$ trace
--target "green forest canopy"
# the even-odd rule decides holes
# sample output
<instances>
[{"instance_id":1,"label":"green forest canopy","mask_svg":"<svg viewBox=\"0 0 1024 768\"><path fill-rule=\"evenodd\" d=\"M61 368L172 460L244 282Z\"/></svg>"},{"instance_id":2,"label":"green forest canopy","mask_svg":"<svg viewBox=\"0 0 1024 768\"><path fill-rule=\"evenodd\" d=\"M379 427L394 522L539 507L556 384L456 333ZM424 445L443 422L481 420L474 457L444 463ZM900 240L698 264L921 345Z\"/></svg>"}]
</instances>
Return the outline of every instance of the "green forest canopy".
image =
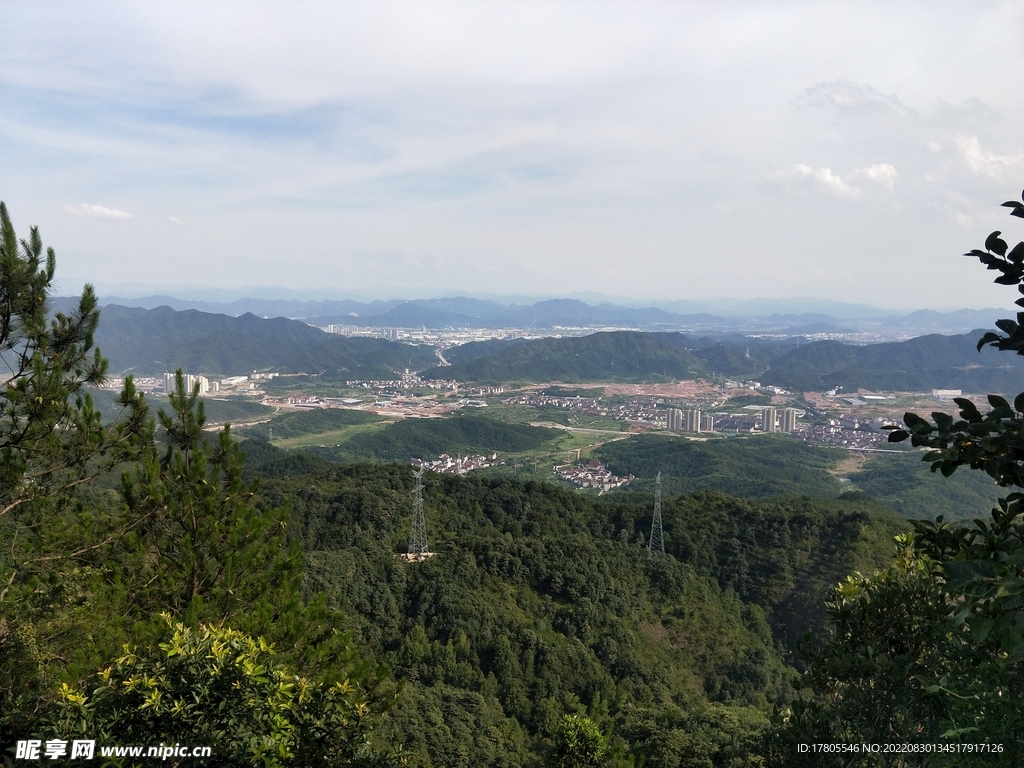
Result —
<instances>
[{"instance_id":1,"label":"green forest canopy","mask_svg":"<svg viewBox=\"0 0 1024 768\"><path fill-rule=\"evenodd\" d=\"M428 474L424 478L428 535L435 558L411 567L395 557L407 547L413 479L410 466L341 465L283 478L269 460L261 487L263 503L292 505L292 532L307 553L306 586L344 612L364 647L394 670L405 689L386 727L396 740L405 742L416 766L528 765L544 753L563 713L593 710L616 737L620 749L647 755L648 764L667 764L684 733L721 764L748 756L773 704L788 699L788 652L807 628L821 623L823 594L844 573L883 566L891 555L891 536L904 525L881 506L864 497L826 501L743 501L712 493L663 500L667 556L648 563L644 541L650 525L650 498L595 499L540 483ZM703 723L700 738L691 729L695 718Z\"/></svg>"}]
</instances>

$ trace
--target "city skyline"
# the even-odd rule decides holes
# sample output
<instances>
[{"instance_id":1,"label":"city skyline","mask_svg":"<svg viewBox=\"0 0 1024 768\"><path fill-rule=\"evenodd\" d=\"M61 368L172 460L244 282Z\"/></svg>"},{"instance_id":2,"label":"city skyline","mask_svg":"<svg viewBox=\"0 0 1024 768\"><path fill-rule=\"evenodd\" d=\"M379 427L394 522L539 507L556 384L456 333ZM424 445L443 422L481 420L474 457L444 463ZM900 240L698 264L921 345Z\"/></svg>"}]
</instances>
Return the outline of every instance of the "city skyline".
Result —
<instances>
[{"instance_id":1,"label":"city skyline","mask_svg":"<svg viewBox=\"0 0 1024 768\"><path fill-rule=\"evenodd\" d=\"M110 295L129 285L139 293L262 286L323 297L423 298L456 294L552 296L600 294L640 300L813 297L905 309L1008 306L1016 296L991 284L963 254L996 228L1021 238L998 204L1018 197L1024 182L1023 108L1011 78L1024 67L1024 7L1017 3L856 3L338 4L6 3L0 9L0 81L3 196L20 234L35 224L58 255L58 291L74 294L88 280Z\"/></svg>"}]
</instances>

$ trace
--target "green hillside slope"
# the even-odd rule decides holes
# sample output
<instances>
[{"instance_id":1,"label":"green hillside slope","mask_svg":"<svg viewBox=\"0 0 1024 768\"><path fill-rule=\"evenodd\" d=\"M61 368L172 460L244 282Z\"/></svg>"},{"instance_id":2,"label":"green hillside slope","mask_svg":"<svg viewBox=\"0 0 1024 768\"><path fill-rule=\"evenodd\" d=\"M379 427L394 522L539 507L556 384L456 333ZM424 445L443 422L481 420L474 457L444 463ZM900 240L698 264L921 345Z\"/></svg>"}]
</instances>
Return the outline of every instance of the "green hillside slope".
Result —
<instances>
[{"instance_id":1,"label":"green hillside slope","mask_svg":"<svg viewBox=\"0 0 1024 768\"><path fill-rule=\"evenodd\" d=\"M960 389L969 392L1017 392L1024 381L1024 361L1003 355L989 349L979 353L976 347L980 332L955 336L929 335L902 342L855 346L832 341L813 342L772 360L771 369L762 376L762 381L798 391L823 390L839 386L851 391L861 388L876 390L926 391L933 388Z\"/></svg>"},{"instance_id":2,"label":"green hillside slope","mask_svg":"<svg viewBox=\"0 0 1024 768\"><path fill-rule=\"evenodd\" d=\"M234 317L190 310L176 311L164 306L150 310L109 305L102 310L96 341L109 360L112 373L130 372L139 375L157 375L180 367L187 372L232 375L270 369L292 372L324 373L332 378L391 378L406 368L416 369L435 365L437 361L433 349L368 338L346 338L327 334L302 322L281 318L263 319L250 314Z\"/></svg>"},{"instance_id":3,"label":"green hillside slope","mask_svg":"<svg viewBox=\"0 0 1024 768\"><path fill-rule=\"evenodd\" d=\"M279 365L281 372L297 372L320 373L328 380L341 381L352 379L395 379L397 374L407 369L413 371L436 366L438 361L433 348L425 345L412 345L379 339L355 337L351 338L327 335L327 340L315 346L304 349L293 355L283 358Z\"/></svg>"},{"instance_id":4,"label":"green hillside slope","mask_svg":"<svg viewBox=\"0 0 1024 768\"><path fill-rule=\"evenodd\" d=\"M414 458L430 459L440 454L508 452L520 452L534 449L562 433L558 430L498 421L494 419L471 415L459 415L451 418L431 419L404 419L375 432L357 434L335 448L311 448L310 451L327 458L346 460L378 460L407 462Z\"/></svg>"},{"instance_id":5,"label":"green hillside slope","mask_svg":"<svg viewBox=\"0 0 1024 768\"><path fill-rule=\"evenodd\" d=\"M541 339L429 372L424 375L468 381L492 382L561 380L566 382L664 380L691 378L707 373L705 364L691 353L685 335L672 333L605 332L583 337Z\"/></svg>"},{"instance_id":6,"label":"green hillside slope","mask_svg":"<svg viewBox=\"0 0 1024 768\"><path fill-rule=\"evenodd\" d=\"M620 475L633 474L639 479L628 487L630 492L650 492L656 475L661 471L665 493L689 493L700 490L714 490L745 498L763 498L782 495L804 495L833 498L841 493L842 485L829 471L845 453L841 450L810 446L786 436L760 436L736 439L721 439L698 442L679 437L662 435L640 435L630 439L607 443L595 451L595 456L605 462L613 473Z\"/></svg>"},{"instance_id":7,"label":"green hillside slope","mask_svg":"<svg viewBox=\"0 0 1024 768\"><path fill-rule=\"evenodd\" d=\"M273 437L279 440L311 435L324 434L350 426L376 423L384 421L384 417L361 411L331 408L285 413L277 416L266 423L245 430L245 437L258 437L265 440L270 438L270 431L273 430Z\"/></svg>"},{"instance_id":8,"label":"green hillside slope","mask_svg":"<svg viewBox=\"0 0 1024 768\"><path fill-rule=\"evenodd\" d=\"M877 455L867 459L861 471L848 475L853 487L882 501L908 519L933 519L941 514L948 521L987 518L1000 497L1005 497L1010 490L996 485L991 477L983 472L957 472L949 477L930 472L930 464L922 461L920 451L906 453Z\"/></svg>"},{"instance_id":9,"label":"green hillside slope","mask_svg":"<svg viewBox=\"0 0 1024 768\"><path fill-rule=\"evenodd\" d=\"M322 344L330 336L303 323L282 318L262 319L250 314L234 317L190 310L178 312L165 306L150 310L109 305L102 310L95 341L109 361L113 372L128 371L144 375L155 375L180 367L189 372L208 372L222 374L238 374L275 365L300 350Z\"/></svg>"},{"instance_id":10,"label":"green hillside slope","mask_svg":"<svg viewBox=\"0 0 1024 768\"><path fill-rule=\"evenodd\" d=\"M436 556L418 565L401 562L410 521L413 479L410 467L343 465L287 477L265 476L260 490L266 504L290 503L293 532L307 552L306 586L346 613L359 640L379 660L387 662L404 685L387 727L393 742L406 744L412 766L516 766L541 764L563 713L586 710L613 733L617 749L645 757L647 765L677 765L681 743L705 755L709 765L748 764L753 742L766 725L769 707L789 697L784 655L777 650L816 622L824 589L851 569L883 564L890 554L890 535L900 525L863 501L748 503L715 494L664 500L667 555L648 562L643 542L650 525L650 499L597 500L544 484L427 474L424 478L428 537ZM273 459L265 455L266 475L276 475Z\"/></svg>"},{"instance_id":11,"label":"green hillside slope","mask_svg":"<svg viewBox=\"0 0 1024 768\"><path fill-rule=\"evenodd\" d=\"M256 402L240 398L219 398L203 397L202 401L208 427L225 423L236 424L261 419L268 419L274 415L274 409ZM116 403L120 393L107 389L91 389L86 391L93 400L95 408L103 414L104 420L114 420L122 411L122 406ZM167 410L169 405L166 397L158 394L147 396L147 401L154 415L160 409Z\"/></svg>"}]
</instances>

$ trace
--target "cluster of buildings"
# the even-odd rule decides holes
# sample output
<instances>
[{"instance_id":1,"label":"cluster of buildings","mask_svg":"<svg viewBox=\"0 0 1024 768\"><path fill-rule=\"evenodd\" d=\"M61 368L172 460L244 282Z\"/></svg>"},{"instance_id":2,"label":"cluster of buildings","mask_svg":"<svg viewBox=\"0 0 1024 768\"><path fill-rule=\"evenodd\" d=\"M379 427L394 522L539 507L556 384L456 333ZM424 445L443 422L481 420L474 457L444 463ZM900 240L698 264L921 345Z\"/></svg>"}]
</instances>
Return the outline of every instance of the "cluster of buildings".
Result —
<instances>
[{"instance_id":1,"label":"cluster of buildings","mask_svg":"<svg viewBox=\"0 0 1024 768\"><path fill-rule=\"evenodd\" d=\"M293 406L299 408L318 408L326 405L326 401L318 396L312 395L295 395L281 398L274 402L288 406Z\"/></svg>"},{"instance_id":2,"label":"cluster of buildings","mask_svg":"<svg viewBox=\"0 0 1024 768\"><path fill-rule=\"evenodd\" d=\"M796 431L797 425L797 410L794 408L785 408L780 411L773 407L769 406L761 409L762 432L778 432L791 433Z\"/></svg>"},{"instance_id":3,"label":"cluster of buildings","mask_svg":"<svg viewBox=\"0 0 1024 768\"><path fill-rule=\"evenodd\" d=\"M398 328L390 327L365 327L354 325L347 325L331 324L324 326L314 326L327 333L342 335L348 337L357 337L380 338L392 341L397 341L403 336Z\"/></svg>"},{"instance_id":4,"label":"cluster of buildings","mask_svg":"<svg viewBox=\"0 0 1024 768\"><path fill-rule=\"evenodd\" d=\"M621 477L613 475L600 461L592 460L582 466L572 465L556 467L556 475L561 479L581 488L592 488L605 491L623 487L633 480L634 476Z\"/></svg>"},{"instance_id":5,"label":"cluster of buildings","mask_svg":"<svg viewBox=\"0 0 1024 768\"><path fill-rule=\"evenodd\" d=\"M666 421L667 429L671 431L692 433L713 432L715 427L714 414L702 414L699 409L685 409L671 408L667 410Z\"/></svg>"},{"instance_id":6,"label":"cluster of buildings","mask_svg":"<svg viewBox=\"0 0 1024 768\"><path fill-rule=\"evenodd\" d=\"M182 374L184 389L185 393L192 393L198 386L198 393L200 396L205 395L211 392L218 392L220 388L220 382L214 381L211 389L211 383L206 376L190 374ZM176 373L165 372L163 379L163 390L168 393L175 391L176 385Z\"/></svg>"},{"instance_id":7,"label":"cluster of buildings","mask_svg":"<svg viewBox=\"0 0 1024 768\"><path fill-rule=\"evenodd\" d=\"M559 397L540 394L525 394L508 397L502 400L502 404L533 407L541 407L546 406L563 408L573 411L596 415L608 415L608 406L600 407L597 399L580 397Z\"/></svg>"},{"instance_id":8,"label":"cluster of buildings","mask_svg":"<svg viewBox=\"0 0 1024 768\"><path fill-rule=\"evenodd\" d=\"M730 414L726 413L704 414L698 409L668 409L666 420L667 429L671 431L691 433L715 432L717 427L717 431L726 432L753 432L772 433L777 432L792 433L797 430L798 411L794 408L778 409L772 405L760 409L759 414Z\"/></svg>"},{"instance_id":9,"label":"cluster of buildings","mask_svg":"<svg viewBox=\"0 0 1024 768\"><path fill-rule=\"evenodd\" d=\"M255 373L245 376L236 376L214 381L203 375L183 373L183 382L186 392L191 393L198 386L200 396L231 390L245 392L257 389L259 381L276 378L279 374L275 373ZM169 393L174 391L176 386L176 373L165 372L162 377L134 377L134 383L138 390L151 393ZM104 385L105 389L120 391L124 385L125 377L110 377Z\"/></svg>"},{"instance_id":10,"label":"cluster of buildings","mask_svg":"<svg viewBox=\"0 0 1024 768\"><path fill-rule=\"evenodd\" d=\"M482 386L478 387L461 388L460 393L466 395L489 396L496 396L504 393L505 388L500 386Z\"/></svg>"},{"instance_id":11,"label":"cluster of buildings","mask_svg":"<svg viewBox=\"0 0 1024 768\"><path fill-rule=\"evenodd\" d=\"M346 380L346 386L354 388L367 389L387 389L394 390L428 388L442 390L459 391L459 385L457 381L451 380L423 379L416 373L410 373L407 368L399 379L387 380Z\"/></svg>"},{"instance_id":12,"label":"cluster of buildings","mask_svg":"<svg viewBox=\"0 0 1024 768\"><path fill-rule=\"evenodd\" d=\"M882 427L894 423L894 419L878 418L867 420L840 418L842 419L829 419L827 424L811 425L801 435L801 439L810 442L858 450L885 450L888 445L888 432Z\"/></svg>"},{"instance_id":13,"label":"cluster of buildings","mask_svg":"<svg viewBox=\"0 0 1024 768\"><path fill-rule=\"evenodd\" d=\"M442 454L434 461L424 461L420 459L413 459L411 463L418 468L438 473L463 475L472 470L500 465L501 463L493 453L489 456L474 454L463 456L452 457L446 454Z\"/></svg>"},{"instance_id":14,"label":"cluster of buildings","mask_svg":"<svg viewBox=\"0 0 1024 768\"><path fill-rule=\"evenodd\" d=\"M631 396L626 404L618 405L606 404L595 398L579 397L561 397L538 394L513 395L501 401L506 405L517 405L533 407L549 406L562 408L575 412L607 417L624 421L648 424L653 426L664 421L658 409L658 404L662 402L661 398L641 395Z\"/></svg>"}]
</instances>

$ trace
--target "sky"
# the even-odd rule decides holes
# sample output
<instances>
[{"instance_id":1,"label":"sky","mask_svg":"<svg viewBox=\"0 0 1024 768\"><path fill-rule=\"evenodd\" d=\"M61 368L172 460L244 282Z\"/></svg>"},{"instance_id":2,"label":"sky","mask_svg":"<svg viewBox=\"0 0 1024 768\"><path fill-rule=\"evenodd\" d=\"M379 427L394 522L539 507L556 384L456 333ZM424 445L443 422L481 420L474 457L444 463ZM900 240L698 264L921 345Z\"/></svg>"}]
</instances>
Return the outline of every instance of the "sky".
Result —
<instances>
[{"instance_id":1,"label":"sky","mask_svg":"<svg viewBox=\"0 0 1024 768\"><path fill-rule=\"evenodd\" d=\"M34 224L58 255L58 289L69 294L91 281L103 295L208 289L327 298L418 298L458 294L560 296L598 293L637 301L811 297L906 309L1009 306L1017 296L964 254L997 228L1013 243L1024 238L1024 225L998 206L1024 188L1024 102L1019 89L1024 63L1024 2L471 2L68 2L0 2L0 193L21 236Z\"/></svg>"}]
</instances>

